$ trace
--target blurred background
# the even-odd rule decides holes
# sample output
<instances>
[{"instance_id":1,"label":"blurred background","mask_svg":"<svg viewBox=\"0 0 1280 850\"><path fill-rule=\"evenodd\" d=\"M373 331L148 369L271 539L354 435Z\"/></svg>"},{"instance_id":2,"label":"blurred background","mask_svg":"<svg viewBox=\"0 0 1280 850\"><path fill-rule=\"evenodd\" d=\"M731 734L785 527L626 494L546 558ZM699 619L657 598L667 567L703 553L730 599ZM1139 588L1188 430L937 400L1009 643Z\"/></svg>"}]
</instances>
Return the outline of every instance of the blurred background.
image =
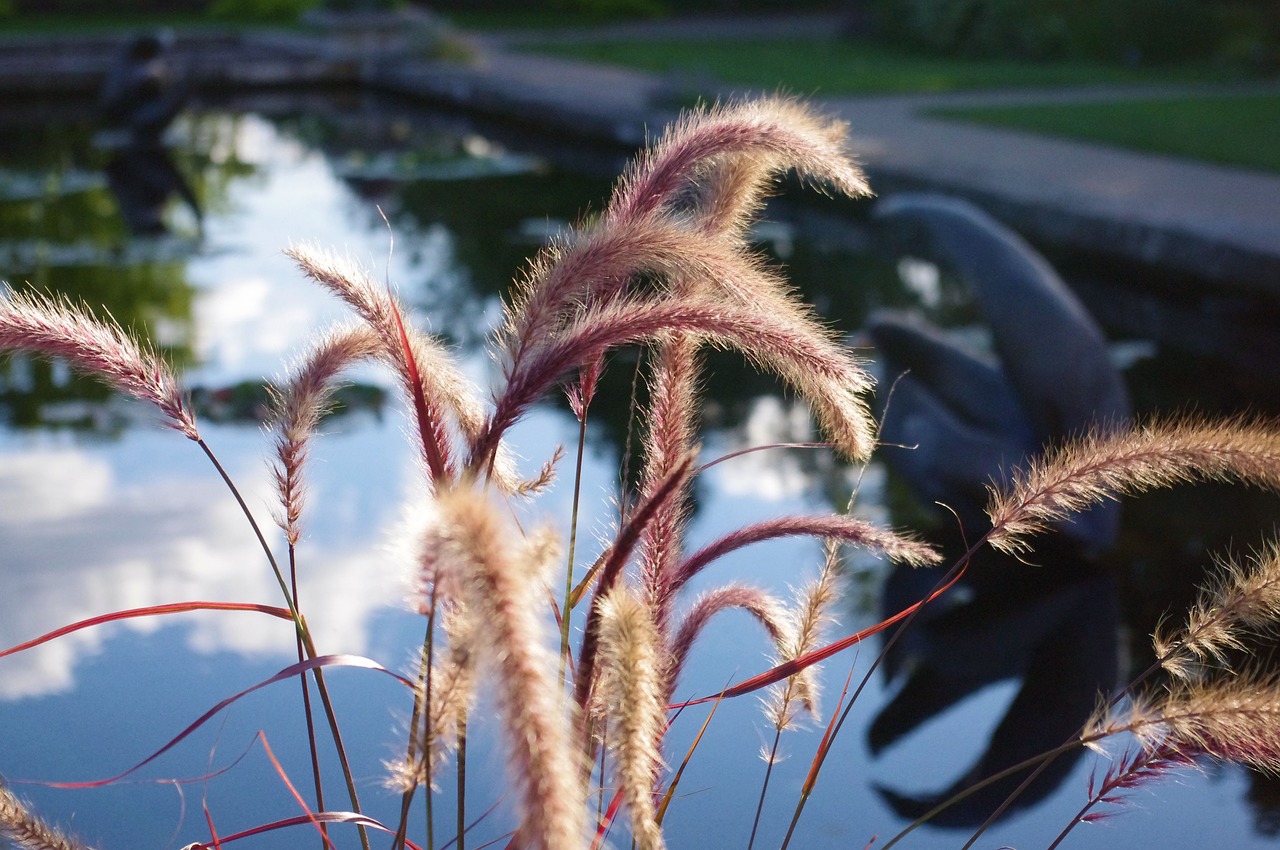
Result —
<instances>
[{"instance_id":1,"label":"blurred background","mask_svg":"<svg viewBox=\"0 0 1280 850\"><path fill-rule=\"evenodd\" d=\"M1274 414L1280 406L1280 240L1270 206L1280 198L1280 7L1273 2L1188 0L874 0L840 3L614 0L405 4L367 2L0 0L0 280L82 301L150 340L181 370L207 439L266 524L272 504L262 423L267 390L314 333L348 314L294 270L280 250L303 239L347 252L396 288L422 326L442 335L481 388L498 376L485 348L510 283L545 241L603 204L614 179L645 137L685 106L741 92L793 91L846 118L879 198L838 200L782 180L752 237L839 332L878 364L882 400L898 385L897 412L918 414L953 455L978 425L1011 462L1047 435L1036 421L1059 406L1073 415ZM912 633L861 694L796 835L800 847L852 847L895 834L942 794L1071 736L1103 691L1129 680L1151 661L1149 634L1163 615L1184 610L1215 556L1245 557L1275 534L1276 501L1270 494L1203 485L1145 497L1082 525L1032 563L976 562L971 583ZM92 790L49 787L112 777L151 754L212 705L290 663L292 630L249 614L204 614L103 626L0 660L0 776L97 847L176 847L207 838L203 804L223 835L300 812L255 736L263 733L295 785L309 780L297 689L280 684L257 693L127 780ZM191 599L276 603L271 575L234 504L200 453L135 406L59 364L16 355L0 361L0 650L97 613ZM401 671L422 639L404 547L417 480L392 379L373 368L353 374L315 450L299 595L322 651L360 653ZM931 502L960 506L968 491L923 492L915 467L943 459L887 447L864 469L848 469L820 451L781 449L744 455L699 477L694 546L754 518L845 509L952 544L956 519ZM1271 776L1211 765L1140 789L1111 819L1078 829L1066 846L1275 846L1280 834L1280 790ZM721 705L667 819L671 846L746 846L764 767L756 752L770 734L753 698ZM733 356L716 354L705 390L706 457L814 438L805 407ZM368 811L389 823L400 801L381 784L411 704L392 679L337 669L332 678ZM637 351L620 351L589 420L582 529L606 532L625 481ZM1085 800L1089 776L1107 762L1063 758L977 846L1046 846ZM827 664L824 714L785 744L757 841L777 847L845 675L866 675L878 642ZM931 580L849 553L837 637L869 625L927 592ZM768 642L751 621L717 621L691 661L680 696L702 695L766 667ZM821 564L816 542L774 542L715 566L700 589L738 578L786 595ZM493 720L476 717L468 789L476 847L511 827ZM527 473L579 434L567 404L550 398L514 434ZM1004 793L972 800L906 840L909 847L959 847ZM1084 362L1106 374L1122 396L1069 399ZM565 468L538 512L564 524L573 475ZM677 764L706 714L689 710L672 731L669 760ZM293 846L296 831L247 839L260 846ZM443 777L439 807L450 810L457 785ZM1035 367L1040 393L1018 377L1020 363ZM1029 319L999 306L1035 302ZM969 383L973 364L997 384Z\"/></svg>"}]
</instances>

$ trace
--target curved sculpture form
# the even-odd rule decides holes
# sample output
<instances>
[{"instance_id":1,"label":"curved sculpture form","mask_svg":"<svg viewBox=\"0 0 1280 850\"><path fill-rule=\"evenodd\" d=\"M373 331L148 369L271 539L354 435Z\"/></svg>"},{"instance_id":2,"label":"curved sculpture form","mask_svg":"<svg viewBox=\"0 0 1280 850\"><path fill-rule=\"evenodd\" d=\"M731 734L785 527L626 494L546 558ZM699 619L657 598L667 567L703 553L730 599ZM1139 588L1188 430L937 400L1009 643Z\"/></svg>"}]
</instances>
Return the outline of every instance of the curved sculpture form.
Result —
<instances>
[{"instance_id":1,"label":"curved sculpture form","mask_svg":"<svg viewBox=\"0 0 1280 850\"><path fill-rule=\"evenodd\" d=\"M156 140L128 145L115 151L105 167L108 185L117 202L122 217L129 232L137 236L161 236L169 231L164 214L171 198L176 196L192 211L198 226L203 227L203 215L198 198L164 146Z\"/></svg>"},{"instance_id":2,"label":"curved sculpture form","mask_svg":"<svg viewBox=\"0 0 1280 850\"><path fill-rule=\"evenodd\" d=\"M163 210L175 194L191 209L199 226L203 227L202 212L198 199L164 147L161 136L186 101L185 85L173 75L168 59L168 40L164 35L148 34L136 38L128 44L107 75L99 95L99 117L105 131L96 137L98 144L112 153L105 170L126 226L134 235L157 236L167 233Z\"/></svg>"},{"instance_id":3,"label":"curved sculpture form","mask_svg":"<svg viewBox=\"0 0 1280 850\"><path fill-rule=\"evenodd\" d=\"M966 201L937 195L905 194L882 201L876 212L881 222L909 222L922 226L935 252L944 258L971 291L991 332L993 358L971 352L939 330L911 316L883 311L873 314L868 331L891 381L896 379L891 399L883 409L883 441L914 448L887 450L885 457L925 500L948 503L966 522L980 516L988 478L1001 479L1010 467L1047 444L1093 427L1122 423L1132 415L1127 389L1109 356L1107 342L1100 328L1047 262L1021 238ZM1115 510L1093 510L1064 531L1094 549L1104 548L1113 541L1119 516Z\"/></svg>"},{"instance_id":4,"label":"curved sculpture form","mask_svg":"<svg viewBox=\"0 0 1280 850\"><path fill-rule=\"evenodd\" d=\"M1018 236L965 201L929 195L904 195L882 202L876 212L883 222L919 226L935 256L945 261L971 291L991 334L991 352L976 352L924 320L902 312L873 313L868 330L892 388L881 401L883 455L923 502L942 502L954 511L971 540L987 528L985 485L1052 442L1088 428L1122 423L1132 415L1126 387L1110 359L1104 334L1049 264ZM1112 580L1097 569L1093 559L1113 543L1118 529L1119 509L1111 505L1065 525L1035 555L1039 567L996 562L986 553L970 572L966 594L932 604L887 655L884 668L889 679L906 677L895 695L873 720L867 738L876 753L967 696L998 680L1021 679L1020 689L975 763L947 789L917 797L880 788L886 801L903 816L914 818L984 777L1061 743L1077 730L1094 706L1098 690L1111 688L1119 670L1115 639L1118 612ZM969 797L932 821L941 826L975 826L1024 778L1018 776ZM926 595L938 577L917 571L894 571L885 585L883 609L897 611ZM1023 807L1046 795L1067 772L1072 759L1062 758L1017 801Z\"/></svg>"},{"instance_id":5,"label":"curved sculpture form","mask_svg":"<svg viewBox=\"0 0 1280 850\"><path fill-rule=\"evenodd\" d=\"M165 35L147 34L136 38L128 44L109 71L100 91L98 107L101 121L107 128L130 131L134 142L158 138L183 106L186 98L185 86L173 75L168 58L168 45Z\"/></svg>"}]
</instances>

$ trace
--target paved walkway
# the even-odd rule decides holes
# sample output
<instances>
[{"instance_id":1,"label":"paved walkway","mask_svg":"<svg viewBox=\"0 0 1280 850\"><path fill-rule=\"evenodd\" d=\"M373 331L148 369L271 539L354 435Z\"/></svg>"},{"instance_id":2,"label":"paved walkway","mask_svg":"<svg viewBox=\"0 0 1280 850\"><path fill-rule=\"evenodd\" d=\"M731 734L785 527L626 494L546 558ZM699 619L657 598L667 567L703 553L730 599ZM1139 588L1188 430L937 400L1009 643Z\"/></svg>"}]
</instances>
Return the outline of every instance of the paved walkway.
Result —
<instances>
[{"instance_id":1,"label":"paved walkway","mask_svg":"<svg viewBox=\"0 0 1280 850\"><path fill-rule=\"evenodd\" d=\"M931 118L924 111L933 106L1004 102L1011 98L998 96L844 98L827 104L852 124L854 145L873 177L879 176L882 185L926 185L970 195L1019 228L1048 240L1111 251L1145 262L1159 263L1215 279L1235 280L1280 294L1280 176L1165 156L1138 153L1100 145ZM1048 93L1039 100L1059 99L1059 93ZM1036 100L1033 94L1020 94L1018 99Z\"/></svg>"},{"instance_id":2,"label":"paved walkway","mask_svg":"<svg viewBox=\"0 0 1280 850\"><path fill-rule=\"evenodd\" d=\"M1032 91L906 96L820 98L817 105L850 121L854 147L880 194L900 188L929 188L959 193L975 200L1028 235L1051 243L1094 249L1280 295L1280 176L933 118L925 110L939 106L1175 95L1178 90L1147 87L1109 90ZM601 31L579 30L554 34L493 35L476 41L481 61L466 73L471 97L486 90L496 109L553 127L609 137L624 144L637 144L672 116L673 81L637 72L518 52L528 41L577 40L601 36ZM836 33L838 22L826 17L664 23L616 28L602 34L615 38L639 38L713 31L743 35ZM440 81L419 77L414 87L438 88Z\"/></svg>"}]
</instances>

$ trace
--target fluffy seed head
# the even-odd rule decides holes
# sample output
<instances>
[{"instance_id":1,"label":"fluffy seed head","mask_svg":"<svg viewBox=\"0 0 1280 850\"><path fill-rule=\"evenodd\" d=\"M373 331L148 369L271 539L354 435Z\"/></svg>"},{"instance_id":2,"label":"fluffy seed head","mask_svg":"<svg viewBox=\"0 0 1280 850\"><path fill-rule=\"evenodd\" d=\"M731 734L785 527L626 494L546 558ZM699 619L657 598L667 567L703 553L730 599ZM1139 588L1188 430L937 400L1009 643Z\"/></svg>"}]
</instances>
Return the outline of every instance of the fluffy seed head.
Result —
<instances>
[{"instance_id":1,"label":"fluffy seed head","mask_svg":"<svg viewBox=\"0 0 1280 850\"><path fill-rule=\"evenodd\" d=\"M1209 661L1226 666L1229 651L1245 649L1246 636L1274 633L1280 621L1280 542L1273 542L1244 563L1225 559L1220 562L1216 574L1200 591L1197 601L1189 612L1185 627L1173 633L1162 626L1152 635L1155 651L1165 669L1179 678L1189 678L1199 675L1201 666Z\"/></svg>"},{"instance_id":2,"label":"fluffy seed head","mask_svg":"<svg viewBox=\"0 0 1280 850\"><path fill-rule=\"evenodd\" d=\"M650 611L628 588L620 585L599 600L601 632L600 647L601 680L596 694L616 734L609 737L618 761L616 771L630 810L635 841L641 850L661 850L665 845L655 814L653 799L655 784L661 765L659 746L665 721L664 689L665 669L659 650L659 636Z\"/></svg>"},{"instance_id":3,"label":"fluffy seed head","mask_svg":"<svg viewBox=\"0 0 1280 850\"><path fill-rule=\"evenodd\" d=\"M546 592L545 571L555 549L541 536L529 544L502 521L498 512L483 494L470 489L450 488L439 495L438 553L460 576L462 603L483 627L483 639L477 642L477 651L493 674L513 765L513 776L521 791L522 831L532 846L549 850L577 846L583 834L582 809L584 792L578 779L584 774L578 749L570 739L570 705L559 682L557 655L550 650L551 640L540 601Z\"/></svg>"},{"instance_id":4,"label":"fluffy seed head","mask_svg":"<svg viewBox=\"0 0 1280 850\"><path fill-rule=\"evenodd\" d=\"M1273 774L1280 773L1280 683L1274 675L1248 671L1239 674L1204 680L1174 683L1159 696L1135 701L1125 713L1103 710L1086 726L1085 741L1096 741L1121 732L1133 733L1148 751L1161 750L1177 754L1186 760L1207 759L1244 764Z\"/></svg>"},{"instance_id":5,"label":"fluffy seed head","mask_svg":"<svg viewBox=\"0 0 1280 850\"><path fill-rule=\"evenodd\" d=\"M99 319L66 300L54 300L33 292L17 293L6 287L0 293L0 350L31 352L63 360L76 369L106 382L121 392L156 406L165 416L169 425L191 440L200 440L194 416L180 390L177 379L168 365L153 351L128 335L113 321Z\"/></svg>"},{"instance_id":6,"label":"fluffy seed head","mask_svg":"<svg viewBox=\"0 0 1280 850\"><path fill-rule=\"evenodd\" d=\"M1237 418L1219 422L1191 419L1153 422L1120 432L1095 431L1052 451L1015 476L1004 490L993 490L987 512L994 526L988 541L999 549L1015 553L1028 550L1027 537L1046 530L1050 524L1104 500L1185 482L1209 480L1233 480L1280 490L1280 428L1274 423Z\"/></svg>"},{"instance_id":7,"label":"fluffy seed head","mask_svg":"<svg viewBox=\"0 0 1280 850\"><path fill-rule=\"evenodd\" d=\"M351 364L376 355L380 347L376 335L364 326L333 330L321 336L284 385L273 390L273 399L276 458L274 473L281 501L281 511L276 520L285 532L290 544L296 544L301 536L300 520L303 499L302 472L309 442L321 418L329 407L337 376Z\"/></svg>"},{"instance_id":8,"label":"fluffy seed head","mask_svg":"<svg viewBox=\"0 0 1280 850\"><path fill-rule=\"evenodd\" d=\"M48 825L34 813L4 785L0 784L0 834L22 850L90 850L87 846Z\"/></svg>"}]
</instances>

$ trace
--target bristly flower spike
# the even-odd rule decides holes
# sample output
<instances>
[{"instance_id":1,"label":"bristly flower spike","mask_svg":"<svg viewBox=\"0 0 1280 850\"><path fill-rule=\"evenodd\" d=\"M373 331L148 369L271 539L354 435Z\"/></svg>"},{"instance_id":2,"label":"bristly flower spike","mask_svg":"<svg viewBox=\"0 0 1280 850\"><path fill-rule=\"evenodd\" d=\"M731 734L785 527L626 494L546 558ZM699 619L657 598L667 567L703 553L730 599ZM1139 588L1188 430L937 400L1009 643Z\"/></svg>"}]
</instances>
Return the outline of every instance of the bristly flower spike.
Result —
<instances>
[{"instance_id":1,"label":"bristly flower spike","mask_svg":"<svg viewBox=\"0 0 1280 850\"><path fill-rule=\"evenodd\" d=\"M456 425L467 440L474 440L482 432L485 416L478 392L460 371L449 353L439 340L418 330L410 323L402 306L394 295L376 282L350 258L306 244L290 247L285 253L295 261L306 275L332 292L354 309L379 338L382 356L399 377L405 393L418 410L426 460L433 478L444 478L450 470L451 441L450 425ZM499 445L491 456L490 479L509 492L514 491L518 485L510 460Z\"/></svg>"},{"instance_id":2,"label":"bristly flower spike","mask_svg":"<svg viewBox=\"0 0 1280 850\"><path fill-rule=\"evenodd\" d=\"M537 600L547 589L545 572L556 555L544 536L522 541L480 491L451 487L438 493L437 549L442 563L459 572L461 602L483 627L483 639L476 641L476 650L493 673L512 760L512 777L521 791L522 840L540 850L577 847L584 831L583 804L586 795L579 780L586 775L580 749L571 741L571 708L558 679L558 657L553 653Z\"/></svg>"},{"instance_id":3,"label":"bristly flower spike","mask_svg":"<svg viewBox=\"0 0 1280 850\"><path fill-rule=\"evenodd\" d=\"M1005 489L992 492L987 511L994 527L987 540L995 547L1011 553L1025 552L1029 547L1026 537L1045 531L1051 523L1068 519L1072 514L1104 500L1192 481L1232 480L1280 490L1280 426L1271 422L1234 418L1219 422L1194 419L1156 421L1121 432L1095 431L1054 450L1015 477Z\"/></svg>"},{"instance_id":4,"label":"bristly flower spike","mask_svg":"<svg viewBox=\"0 0 1280 850\"><path fill-rule=\"evenodd\" d=\"M22 850L90 850L87 846L50 826L37 816L4 785L0 782L0 834Z\"/></svg>"},{"instance_id":5,"label":"bristly flower spike","mask_svg":"<svg viewBox=\"0 0 1280 850\"><path fill-rule=\"evenodd\" d=\"M292 376L283 386L272 390L277 461L274 472L281 501L281 513L277 520L291 545L297 544L301 534L299 523L302 507L302 469L308 445L322 416L327 412L338 375L352 364L376 355L381 348L377 336L366 326L333 330L321 336L310 352L293 371Z\"/></svg>"},{"instance_id":6,"label":"bristly flower spike","mask_svg":"<svg viewBox=\"0 0 1280 850\"><path fill-rule=\"evenodd\" d=\"M200 440L195 418L179 388L178 380L168 365L152 350L140 344L111 320L101 320L66 300L54 300L33 292L18 293L6 287L0 293L0 350L31 352L66 361L73 368L104 381L127 395L154 405L165 415L168 425L195 442Z\"/></svg>"},{"instance_id":7,"label":"bristly flower spike","mask_svg":"<svg viewBox=\"0 0 1280 850\"><path fill-rule=\"evenodd\" d=\"M1280 772L1280 678L1257 671L1245 671L1238 674L1197 681L1173 682L1158 695L1136 698L1125 708L1103 706L1086 725L1081 741L1091 744L1120 733L1132 733L1148 752L1173 753L1186 760L1208 759L1247 765L1272 774Z\"/></svg>"},{"instance_id":8,"label":"bristly flower spike","mask_svg":"<svg viewBox=\"0 0 1280 850\"><path fill-rule=\"evenodd\" d=\"M1197 600L1189 612L1185 627L1173 633L1162 624L1153 635L1153 644L1160 663L1169 673L1181 679L1191 679L1203 674L1205 664L1211 661L1221 665L1228 664L1228 652L1245 649L1244 637L1248 634L1261 635L1274 633L1280 623L1280 542L1273 541L1243 564L1227 559L1220 561L1216 573L1201 589Z\"/></svg>"},{"instance_id":9,"label":"bristly flower spike","mask_svg":"<svg viewBox=\"0 0 1280 850\"><path fill-rule=\"evenodd\" d=\"M608 741L617 757L617 774L631 812L634 839L639 850L661 850L666 846L656 818L654 803L655 785L662 765L659 747L665 721L665 703L663 685L666 677L658 632L647 607L627 586L619 585L599 600L600 632L600 682L596 693L614 730Z\"/></svg>"},{"instance_id":10,"label":"bristly flower spike","mask_svg":"<svg viewBox=\"0 0 1280 850\"><path fill-rule=\"evenodd\" d=\"M767 178L793 167L802 177L854 198L871 193L865 178L851 158L847 145L847 125L825 118L794 99L771 97L690 111L668 129L657 145L640 159L622 179L604 218L629 223L691 198L702 229L713 233L739 231L745 227L747 214L754 211ZM731 176L724 165L733 165Z\"/></svg>"},{"instance_id":11,"label":"bristly flower spike","mask_svg":"<svg viewBox=\"0 0 1280 850\"><path fill-rule=\"evenodd\" d=\"M691 306L690 296L701 295L708 310L735 308L745 314L771 317L774 343L730 344L787 378L813 405L820 421L842 452L852 459L865 459L873 444L870 416L858 396L870 388L871 379L846 350L836 345L804 306L740 244L746 211L755 209L764 177L792 167L849 195L865 193L866 185L844 146L844 125L820 119L793 102L775 99L697 114L673 130L658 152L624 179L612 204L596 223L558 242L539 256L520 286L499 339L506 353L507 388L499 397L491 425L471 454L483 459L495 435L504 431L528 402L567 371L598 357L603 348L592 350L580 336L583 331L609 333L605 348L642 341L659 332L692 333L699 345L727 344L722 336L674 318L639 334L608 326L611 314L662 306L631 291L638 280L666 288L681 306ZM754 177L718 182L701 207L688 205L704 173L723 172L731 160ZM787 369L784 352L817 352L828 367Z\"/></svg>"}]
</instances>

